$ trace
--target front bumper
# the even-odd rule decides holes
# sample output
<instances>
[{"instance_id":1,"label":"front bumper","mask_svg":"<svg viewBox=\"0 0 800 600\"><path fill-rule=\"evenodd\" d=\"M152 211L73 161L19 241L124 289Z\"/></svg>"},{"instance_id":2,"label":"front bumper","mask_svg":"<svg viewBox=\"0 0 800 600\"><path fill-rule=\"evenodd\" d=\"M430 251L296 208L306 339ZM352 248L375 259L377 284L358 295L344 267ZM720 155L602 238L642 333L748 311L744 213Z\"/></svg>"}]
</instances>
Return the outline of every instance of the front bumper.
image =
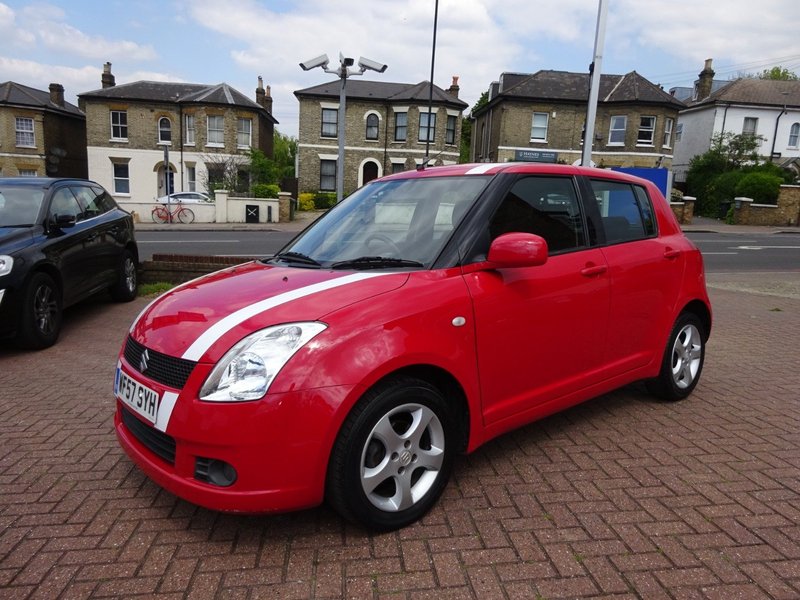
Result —
<instances>
[{"instance_id":1,"label":"front bumper","mask_svg":"<svg viewBox=\"0 0 800 600\"><path fill-rule=\"evenodd\" d=\"M206 508L228 512L261 513L290 511L319 505L323 501L328 457L339 425L336 408L342 405L355 390L351 387L337 386L268 396L258 401L238 403L203 402L182 394L177 400L165 432L160 433L130 412L125 418L138 420L134 429L147 428L159 438L174 441L174 454L154 452L152 443L125 424L122 413L128 410L118 399L114 421L117 438L125 451L153 481L177 496ZM226 463L236 469L235 481L226 488L198 479L198 464L209 459Z\"/></svg>"}]
</instances>

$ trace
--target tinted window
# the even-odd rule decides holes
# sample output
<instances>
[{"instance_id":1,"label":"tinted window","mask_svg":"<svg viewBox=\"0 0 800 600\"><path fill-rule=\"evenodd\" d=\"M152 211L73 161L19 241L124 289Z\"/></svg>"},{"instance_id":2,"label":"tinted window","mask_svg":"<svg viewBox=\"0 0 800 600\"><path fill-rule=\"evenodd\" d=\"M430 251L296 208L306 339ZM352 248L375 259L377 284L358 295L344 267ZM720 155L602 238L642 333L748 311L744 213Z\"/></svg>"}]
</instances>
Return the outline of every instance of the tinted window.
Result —
<instances>
[{"instance_id":1,"label":"tinted window","mask_svg":"<svg viewBox=\"0 0 800 600\"><path fill-rule=\"evenodd\" d=\"M49 213L51 217L68 215L73 217L77 220L81 218L83 210L72 192L66 186L55 191L52 197L50 207Z\"/></svg>"},{"instance_id":2,"label":"tinted window","mask_svg":"<svg viewBox=\"0 0 800 600\"><path fill-rule=\"evenodd\" d=\"M492 218L490 224L490 235L492 239L509 232L524 232L538 235L546 239L550 253L559 252L586 246L582 215L572 179L566 178L532 176L522 178L515 183Z\"/></svg>"},{"instance_id":3,"label":"tinted window","mask_svg":"<svg viewBox=\"0 0 800 600\"><path fill-rule=\"evenodd\" d=\"M71 186L71 190L77 198L83 210L84 218L91 218L109 211L115 207L113 200L107 197L102 188L86 186Z\"/></svg>"},{"instance_id":4,"label":"tinted window","mask_svg":"<svg viewBox=\"0 0 800 600\"><path fill-rule=\"evenodd\" d=\"M656 234L652 207L648 195L642 187L620 182L599 180L591 180L591 184L602 220L607 243L615 243L643 239Z\"/></svg>"},{"instance_id":5,"label":"tinted window","mask_svg":"<svg viewBox=\"0 0 800 600\"><path fill-rule=\"evenodd\" d=\"M44 195L41 189L7 186L0 186L0 227L30 226L34 224L38 216Z\"/></svg>"}]
</instances>

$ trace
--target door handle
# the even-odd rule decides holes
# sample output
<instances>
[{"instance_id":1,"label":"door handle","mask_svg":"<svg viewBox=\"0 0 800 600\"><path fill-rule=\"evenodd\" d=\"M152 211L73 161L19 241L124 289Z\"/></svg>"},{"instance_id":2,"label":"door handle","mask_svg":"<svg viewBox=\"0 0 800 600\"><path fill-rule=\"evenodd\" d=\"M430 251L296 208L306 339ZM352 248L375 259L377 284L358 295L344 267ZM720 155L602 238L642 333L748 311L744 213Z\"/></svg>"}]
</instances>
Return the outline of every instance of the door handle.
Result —
<instances>
[{"instance_id":1,"label":"door handle","mask_svg":"<svg viewBox=\"0 0 800 600\"><path fill-rule=\"evenodd\" d=\"M681 253L680 250L675 250L671 248L667 248L664 253L664 257L667 259L671 260L675 259L679 257Z\"/></svg>"},{"instance_id":2,"label":"door handle","mask_svg":"<svg viewBox=\"0 0 800 600\"><path fill-rule=\"evenodd\" d=\"M607 265L588 265L581 270L581 274L587 277L591 277L603 274L607 271Z\"/></svg>"}]
</instances>

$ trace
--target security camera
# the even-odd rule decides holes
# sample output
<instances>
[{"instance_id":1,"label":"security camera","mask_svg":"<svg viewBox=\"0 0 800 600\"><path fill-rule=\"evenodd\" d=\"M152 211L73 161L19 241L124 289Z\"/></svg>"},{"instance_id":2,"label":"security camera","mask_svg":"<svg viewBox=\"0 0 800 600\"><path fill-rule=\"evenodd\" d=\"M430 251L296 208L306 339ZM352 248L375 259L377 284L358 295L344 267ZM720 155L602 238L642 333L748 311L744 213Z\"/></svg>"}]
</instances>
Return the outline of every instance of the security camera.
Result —
<instances>
[{"instance_id":1,"label":"security camera","mask_svg":"<svg viewBox=\"0 0 800 600\"><path fill-rule=\"evenodd\" d=\"M377 62L360 56L358 64L362 71L368 70L372 70L377 72L382 73L388 68L388 65Z\"/></svg>"},{"instance_id":2,"label":"security camera","mask_svg":"<svg viewBox=\"0 0 800 600\"><path fill-rule=\"evenodd\" d=\"M326 68L329 62L327 54L324 54L304 62L299 63L299 65L303 70L307 71L314 68L319 67Z\"/></svg>"}]
</instances>

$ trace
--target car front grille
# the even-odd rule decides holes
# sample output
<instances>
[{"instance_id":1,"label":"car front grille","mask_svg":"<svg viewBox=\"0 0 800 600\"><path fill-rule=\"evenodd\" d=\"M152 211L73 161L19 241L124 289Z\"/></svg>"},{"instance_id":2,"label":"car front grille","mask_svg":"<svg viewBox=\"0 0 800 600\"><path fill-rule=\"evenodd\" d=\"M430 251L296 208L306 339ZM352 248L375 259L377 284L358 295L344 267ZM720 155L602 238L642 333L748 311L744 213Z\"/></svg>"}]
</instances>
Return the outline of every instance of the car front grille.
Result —
<instances>
[{"instance_id":1,"label":"car front grille","mask_svg":"<svg viewBox=\"0 0 800 600\"><path fill-rule=\"evenodd\" d=\"M172 357L147 348L129 336L125 345L124 354L126 361L136 370L151 379L174 389L182 389L197 363L188 360ZM146 352L145 361L142 360Z\"/></svg>"},{"instance_id":2,"label":"car front grille","mask_svg":"<svg viewBox=\"0 0 800 600\"><path fill-rule=\"evenodd\" d=\"M123 407L121 411L122 422L131 434L143 445L156 455L173 466L175 461L176 444L174 438L144 423L129 411Z\"/></svg>"}]
</instances>

